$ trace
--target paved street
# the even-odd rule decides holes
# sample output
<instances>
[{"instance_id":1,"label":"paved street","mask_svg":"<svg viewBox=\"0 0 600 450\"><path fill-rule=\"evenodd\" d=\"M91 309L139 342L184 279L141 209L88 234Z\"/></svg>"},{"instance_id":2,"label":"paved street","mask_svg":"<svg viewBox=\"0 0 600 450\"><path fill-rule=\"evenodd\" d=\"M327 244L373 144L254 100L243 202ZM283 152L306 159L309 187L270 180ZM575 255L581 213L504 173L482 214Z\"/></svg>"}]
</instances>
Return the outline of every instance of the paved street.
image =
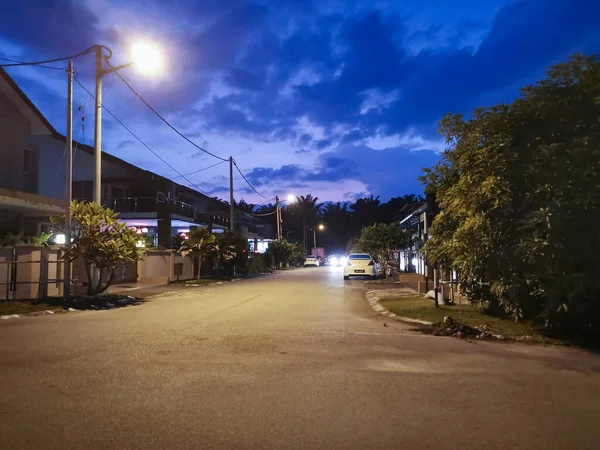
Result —
<instances>
[{"instance_id":1,"label":"paved street","mask_svg":"<svg viewBox=\"0 0 600 450\"><path fill-rule=\"evenodd\" d=\"M0 449L301 449L498 449L597 449L600 441L600 356L563 348L463 341L413 334L405 324L387 322L371 310L363 297L362 281L343 282L340 270L326 267L290 271L252 280L155 297L144 305L117 310L36 317L0 322Z\"/></svg>"}]
</instances>

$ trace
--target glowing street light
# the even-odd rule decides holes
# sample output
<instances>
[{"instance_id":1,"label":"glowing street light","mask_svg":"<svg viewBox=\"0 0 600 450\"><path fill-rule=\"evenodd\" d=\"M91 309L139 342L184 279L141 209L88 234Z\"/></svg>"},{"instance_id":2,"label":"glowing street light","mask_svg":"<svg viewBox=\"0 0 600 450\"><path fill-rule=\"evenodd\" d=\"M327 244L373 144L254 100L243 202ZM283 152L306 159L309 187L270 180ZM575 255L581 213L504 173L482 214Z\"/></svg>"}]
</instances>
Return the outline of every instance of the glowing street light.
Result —
<instances>
[{"instance_id":1,"label":"glowing street light","mask_svg":"<svg viewBox=\"0 0 600 450\"><path fill-rule=\"evenodd\" d=\"M287 201L291 203L295 202L297 197L292 194L288 194L287 197Z\"/></svg>"},{"instance_id":2,"label":"glowing street light","mask_svg":"<svg viewBox=\"0 0 600 450\"><path fill-rule=\"evenodd\" d=\"M324 228L325 228L323 224L319 224L318 228L320 229L318 230L324 230Z\"/></svg>"},{"instance_id":3,"label":"glowing street light","mask_svg":"<svg viewBox=\"0 0 600 450\"><path fill-rule=\"evenodd\" d=\"M132 46L131 52L133 64L140 72L147 74L153 74L160 71L162 64L161 56L159 51L156 46L152 46L144 42L138 42Z\"/></svg>"}]
</instances>

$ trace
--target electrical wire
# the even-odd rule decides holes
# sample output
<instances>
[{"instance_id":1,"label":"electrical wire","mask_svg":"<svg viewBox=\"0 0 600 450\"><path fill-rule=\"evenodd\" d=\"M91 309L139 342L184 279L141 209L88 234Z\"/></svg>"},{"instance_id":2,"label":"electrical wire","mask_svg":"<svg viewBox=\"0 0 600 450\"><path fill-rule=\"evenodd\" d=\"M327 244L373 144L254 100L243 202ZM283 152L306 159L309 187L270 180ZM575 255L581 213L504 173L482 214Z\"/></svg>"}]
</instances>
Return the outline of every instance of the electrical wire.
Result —
<instances>
[{"instance_id":1,"label":"electrical wire","mask_svg":"<svg viewBox=\"0 0 600 450\"><path fill-rule=\"evenodd\" d=\"M176 133L185 140L196 148L205 153L211 156L224 162L229 160L217 155L201 147L192 141L183 134L168 121L149 104L122 76L117 70L115 73L121 80L132 92L136 96L162 121Z\"/></svg>"},{"instance_id":2,"label":"electrical wire","mask_svg":"<svg viewBox=\"0 0 600 450\"><path fill-rule=\"evenodd\" d=\"M150 151L166 165L193 186L200 192L208 197L212 197L202 189L196 184L189 180L186 176L182 174L170 164L154 150L148 145L140 138L120 120L108 109L102 104L99 105L116 121L126 130L139 142ZM91 97L96 102L95 98L88 89L84 86L77 80L75 80L78 85L88 93Z\"/></svg>"},{"instance_id":3,"label":"electrical wire","mask_svg":"<svg viewBox=\"0 0 600 450\"><path fill-rule=\"evenodd\" d=\"M29 64L25 64L24 62L17 60L6 58L0 58L0 60L7 61L14 63L18 63L14 65L0 65L0 67L10 67L26 65L31 65ZM51 66L40 64L33 64L33 66L50 69L57 70L67 70L67 67L59 67Z\"/></svg>"},{"instance_id":4,"label":"electrical wire","mask_svg":"<svg viewBox=\"0 0 600 450\"><path fill-rule=\"evenodd\" d=\"M104 49L108 51L111 56L112 52L108 47L100 45L94 45L83 51L69 56L40 61L32 62L24 62L20 61L9 64L0 65L0 67L30 66L38 66L42 67L42 65L76 58L84 55L99 47ZM60 68L48 66L45 68L58 69Z\"/></svg>"},{"instance_id":5,"label":"electrical wire","mask_svg":"<svg viewBox=\"0 0 600 450\"><path fill-rule=\"evenodd\" d=\"M259 192L254 187L248 180L244 174L242 172L237 165L235 161L232 162L242 177L254 192L266 200L268 200L269 199Z\"/></svg>"},{"instance_id":6,"label":"electrical wire","mask_svg":"<svg viewBox=\"0 0 600 450\"><path fill-rule=\"evenodd\" d=\"M175 177L172 177L172 179L175 178L180 178L180 177L193 175L200 172L210 169L227 161L227 160L223 161L220 161L217 163L207 167L191 172L188 173L183 175L179 175Z\"/></svg>"}]
</instances>

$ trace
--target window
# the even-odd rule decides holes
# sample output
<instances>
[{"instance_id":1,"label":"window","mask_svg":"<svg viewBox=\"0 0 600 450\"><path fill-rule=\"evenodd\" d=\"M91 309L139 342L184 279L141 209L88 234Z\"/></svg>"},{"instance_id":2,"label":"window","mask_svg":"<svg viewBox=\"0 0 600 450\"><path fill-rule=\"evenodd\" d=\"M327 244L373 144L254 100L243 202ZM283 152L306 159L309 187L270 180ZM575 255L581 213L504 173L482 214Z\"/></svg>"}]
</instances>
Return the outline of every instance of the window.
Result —
<instances>
[{"instance_id":1,"label":"window","mask_svg":"<svg viewBox=\"0 0 600 450\"><path fill-rule=\"evenodd\" d=\"M23 175L23 191L25 192L37 194L38 192L38 163L37 152L33 150L26 148L23 153L23 165L22 169Z\"/></svg>"}]
</instances>

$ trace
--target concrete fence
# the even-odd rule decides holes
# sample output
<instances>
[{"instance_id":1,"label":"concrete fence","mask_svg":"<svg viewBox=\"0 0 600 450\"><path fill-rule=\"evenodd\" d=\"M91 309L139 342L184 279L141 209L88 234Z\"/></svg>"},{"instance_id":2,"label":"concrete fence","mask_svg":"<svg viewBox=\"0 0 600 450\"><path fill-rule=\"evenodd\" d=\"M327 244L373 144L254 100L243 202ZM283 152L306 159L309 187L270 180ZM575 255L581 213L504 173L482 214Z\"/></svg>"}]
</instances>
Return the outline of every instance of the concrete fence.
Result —
<instances>
[{"instance_id":1,"label":"concrete fence","mask_svg":"<svg viewBox=\"0 0 600 450\"><path fill-rule=\"evenodd\" d=\"M63 295L64 275L63 246L53 246L49 247L25 244L19 244L12 247L0 248L0 300L32 299ZM153 284L158 285L167 284L174 281L192 279L194 270L193 256L184 256L173 251L165 250L149 250L144 253L143 259L135 264L123 265L116 270L114 284L139 282L145 284ZM84 293L87 279L83 260L77 259L71 263L71 293L76 295Z\"/></svg>"}]
</instances>

